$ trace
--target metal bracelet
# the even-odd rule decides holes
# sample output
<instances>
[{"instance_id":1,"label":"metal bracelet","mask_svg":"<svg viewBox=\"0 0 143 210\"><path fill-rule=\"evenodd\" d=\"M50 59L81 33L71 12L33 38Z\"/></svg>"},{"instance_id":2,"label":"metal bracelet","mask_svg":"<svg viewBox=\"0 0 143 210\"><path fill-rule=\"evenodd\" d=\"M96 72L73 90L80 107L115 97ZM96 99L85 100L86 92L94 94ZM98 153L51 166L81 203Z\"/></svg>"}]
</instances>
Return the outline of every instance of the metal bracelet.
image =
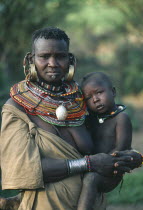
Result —
<instances>
[{"instance_id":1,"label":"metal bracelet","mask_svg":"<svg viewBox=\"0 0 143 210\"><path fill-rule=\"evenodd\" d=\"M84 157L85 158L71 160L67 160L68 169L69 175L72 175L81 173L89 171L88 168L88 166L86 158Z\"/></svg>"}]
</instances>

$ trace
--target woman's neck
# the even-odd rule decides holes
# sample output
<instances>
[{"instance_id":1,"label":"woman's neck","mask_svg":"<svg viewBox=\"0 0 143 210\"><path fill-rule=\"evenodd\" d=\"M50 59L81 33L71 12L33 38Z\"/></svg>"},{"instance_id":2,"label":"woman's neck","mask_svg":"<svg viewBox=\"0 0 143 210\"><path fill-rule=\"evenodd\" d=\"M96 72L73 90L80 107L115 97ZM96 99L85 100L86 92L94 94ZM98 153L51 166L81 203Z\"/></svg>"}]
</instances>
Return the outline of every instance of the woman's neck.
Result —
<instances>
[{"instance_id":1,"label":"woman's neck","mask_svg":"<svg viewBox=\"0 0 143 210\"><path fill-rule=\"evenodd\" d=\"M38 83L37 81L38 85L39 85L43 88L49 91L55 92L59 92L63 91L63 82L61 81L54 83L49 83L42 79L39 79Z\"/></svg>"}]
</instances>

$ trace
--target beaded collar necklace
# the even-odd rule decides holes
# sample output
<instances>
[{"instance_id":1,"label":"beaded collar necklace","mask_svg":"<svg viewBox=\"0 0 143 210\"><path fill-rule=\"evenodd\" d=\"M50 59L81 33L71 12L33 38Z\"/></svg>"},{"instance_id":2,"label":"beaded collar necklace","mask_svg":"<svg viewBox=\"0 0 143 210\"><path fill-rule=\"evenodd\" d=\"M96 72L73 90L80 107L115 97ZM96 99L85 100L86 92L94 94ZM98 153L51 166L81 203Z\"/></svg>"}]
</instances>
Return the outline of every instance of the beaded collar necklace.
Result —
<instances>
[{"instance_id":1,"label":"beaded collar necklace","mask_svg":"<svg viewBox=\"0 0 143 210\"><path fill-rule=\"evenodd\" d=\"M71 95L77 92L79 88L79 86L77 84L76 82L73 86L73 83L69 84L71 83L62 82L64 83L62 85L57 87L55 86L51 86L51 87L50 89L50 85L44 84L43 82L41 83L43 86L40 85L40 83L36 83L28 82L30 88L33 89L31 88L39 90L40 92L46 95L48 95L54 97L59 96L61 97Z\"/></svg>"},{"instance_id":2,"label":"beaded collar necklace","mask_svg":"<svg viewBox=\"0 0 143 210\"><path fill-rule=\"evenodd\" d=\"M54 92L53 87L51 91L49 88L41 87L39 83L24 80L16 84L12 87L10 91L10 95L13 99L15 101L22 106L23 106L26 112L27 113L31 115L36 115L40 118L46 122L56 125L61 126L78 126L83 124L85 119L86 107L85 102L84 102L82 93L78 85L75 81L69 82L63 82L63 87L61 88L56 92Z\"/></svg>"},{"instance_id":3,"label":"beaded collar necklace","mask_svg":"<svg viewBox=\"0 0 143 210\"><path fill-rule=\"evenodd\" d=\"M36 84L42 87L46 90L50 92L50 91L53 92L51 91L56 92L61 92L63 89L63 85L57 86L50 85L43 82L40 82L40 81Z\"/></svg>"},{"instance_id":4,"label":"beaded collar necklace","mask_svg":"<svg viewBox=\"0 0 143 210\"><path fill-rule=\"evenodd\" d=\"M105 123L103 122L109 118L111 118L115 116L126 109L126 106L119 104L115 105L117 106L117 109L109 114L110 115L105 115L101 117L100 118L98 114L97 116L98 122L101 123Z\"/></svg>"}]
</instances>

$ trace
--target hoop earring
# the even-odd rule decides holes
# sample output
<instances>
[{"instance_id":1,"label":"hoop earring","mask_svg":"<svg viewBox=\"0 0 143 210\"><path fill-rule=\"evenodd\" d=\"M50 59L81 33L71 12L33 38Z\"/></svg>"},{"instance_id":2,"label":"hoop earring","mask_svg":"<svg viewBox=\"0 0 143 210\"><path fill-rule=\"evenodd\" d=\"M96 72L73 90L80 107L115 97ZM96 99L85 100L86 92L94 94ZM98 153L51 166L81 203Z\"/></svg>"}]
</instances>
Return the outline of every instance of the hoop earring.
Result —
<instances>
[{"instance_id":1,"label":"hoop earring","mask_svg":"<svg viewBox=\"0 0 143 210\"><path fill-rule=\"evenodd\" d=\"M75 56L71 53L69 53L69 62L70 60L69 70L67 74L65 76L65 81L69 81L73 80L74 75L76 67L76 60Z\"/></svg>"},{"instance_id":2,"label":"hoop earring","mask_svg":"<svg viewBox=\"0 0 143 210\"><path fill-rule=\"evenodd\" d=\"M68 72L65 76L65 81L71 81L73 79L75 71L75 65L70 65L69 67L69 71Z\"/></svg>"},{"instance_id":3,"label":"hoop earring","mask_svg":"<svg viewBox=\"0 0 143 210\"><path fill-rule=\"evenodd\" d=\"M35 64L30 64L29 67L29 77L30 81L34 81L32 82L37 81L38 77L37 72L35 66Z\"/></svg>"},{"instance_id":4,"label":"hoop earring","mask_svg":"<svg viewBox=\"0 0 143 210\"><path fill-rule=\"evenodd\" d=\"M31 62L32 55L29 51L24 58L23 63L24 73L26 77L25 79L28 80L33 81L33 82L38 80L38 77L37 72L35 68L35 64L29 62Z\"/></svg>"},{"instance_id":5,"label":"hoop earring","mask_svg":"<svg viewBox=\"0 0 143 210\"><path fill-rule=\"evenodd\" d=\"M31 56L31 54L29 51L25 56L23 60L23 63L24 73L26 77L25 79L27 80L28 79L29 69L29 63L28 58L30 54Z\"/></svg>"}]
</instances>

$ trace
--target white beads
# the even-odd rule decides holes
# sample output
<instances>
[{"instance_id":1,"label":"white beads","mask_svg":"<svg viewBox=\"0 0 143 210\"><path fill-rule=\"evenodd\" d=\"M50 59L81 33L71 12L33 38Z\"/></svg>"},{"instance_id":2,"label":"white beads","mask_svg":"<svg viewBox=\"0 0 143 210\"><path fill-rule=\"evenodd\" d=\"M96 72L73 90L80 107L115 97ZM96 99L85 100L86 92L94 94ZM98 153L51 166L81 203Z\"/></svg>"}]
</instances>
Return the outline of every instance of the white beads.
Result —
<instances>
[{"instance_id":1,"label":"white beads","mask_svg":"<svg viewBox=\"0 0 143 210\"><path fill-rule=\"evenodd\" d=\"M99 123L103 123L105 121L103 120L105 119L101 118L99 119Z\"/></svg>"},{"instance_id":2,"label":"white beads","mask_svg":"<svg viewBox=\"0 0 143 210\"><path fill-rule=\"evenodd\" d=\"M118 108L119 110L123 110L124 108L124 107L120 105L119 107L118 105Z\"/></svg>"}]
</instances>

